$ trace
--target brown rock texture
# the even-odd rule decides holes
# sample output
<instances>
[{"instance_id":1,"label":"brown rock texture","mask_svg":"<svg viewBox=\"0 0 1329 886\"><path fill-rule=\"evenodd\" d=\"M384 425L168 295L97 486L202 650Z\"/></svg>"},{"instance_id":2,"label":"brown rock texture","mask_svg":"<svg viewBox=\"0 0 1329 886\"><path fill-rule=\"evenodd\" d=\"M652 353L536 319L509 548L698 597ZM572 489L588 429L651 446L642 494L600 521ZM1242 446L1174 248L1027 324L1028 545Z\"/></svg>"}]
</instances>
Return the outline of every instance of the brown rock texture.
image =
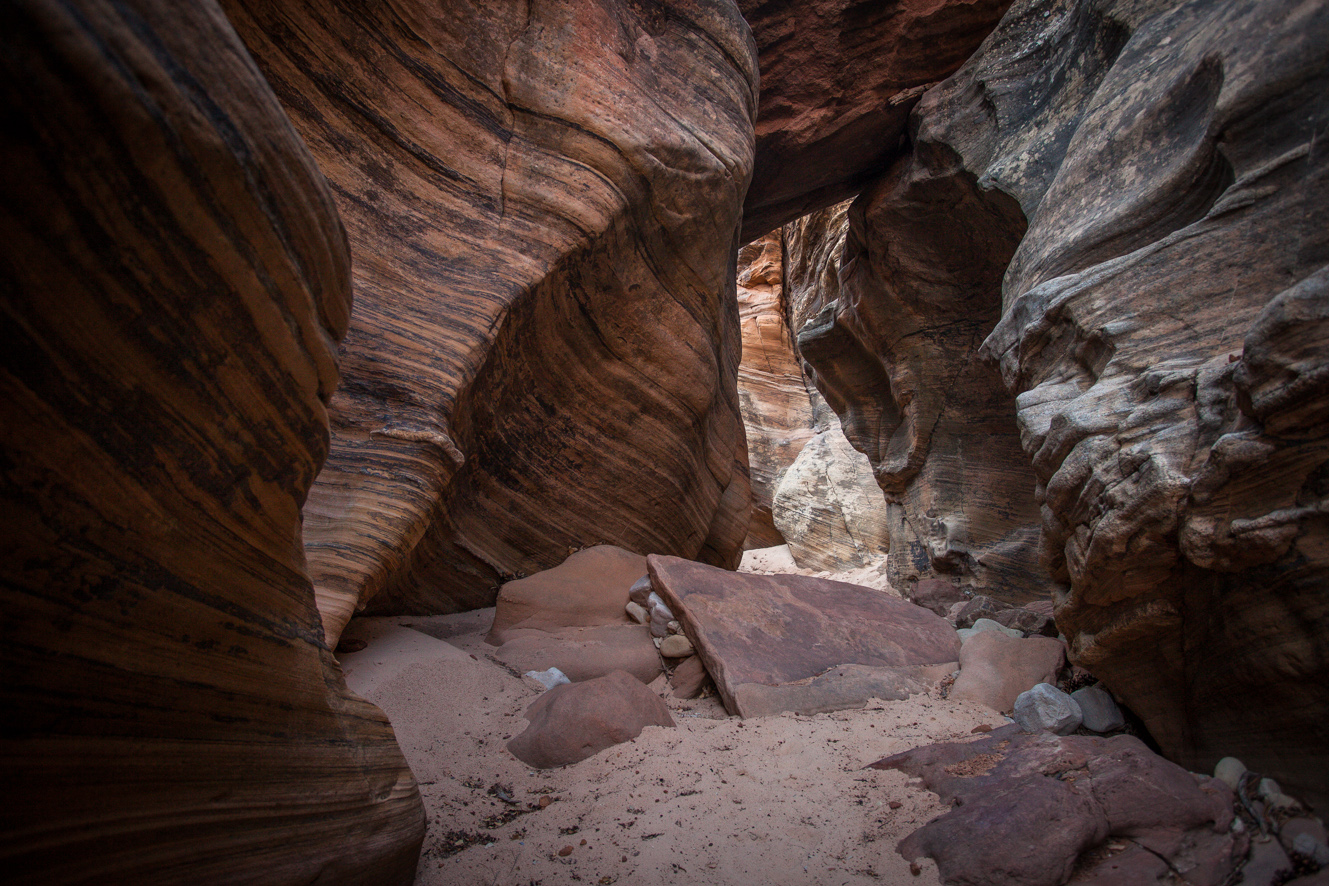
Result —
<instances>
[{"instance_id":1,"label":"brown rock texture","mask_svg":"<svg viewBox=\"0 0 1329 886\"><path fill-rule=\"evenodd\" d=\"M948 673L959 654L959 639L949 623L929 611L884 592L844 583L796 575L764 575L733 573L679 558L651 555L647 559L653 586L677 617L713 679L728 711L745 717L771 714L781 709L818 711L818 699L795 691L795 706L783 707L784 699L773 698L769 689L813 680L812 693L839 707L847 706L847 694L836 685L842 678L867 691L873 676L852 665L875 669L899 669L897 686L932 676L925 666L944 664ZM854 702L861 705L871 694L858 693ZM876 675L884 686L893 675Z\"/></svg>"},{"instance_id":2,"label":"brown rock texture","mask_svg":"<svg viewBox=\"0 0 1329 886\"><path fill-rule=\"evenodd\" d=\"M906 592L915 582L943 577L954 584L1017 603L1049 594L1053 583L1039 563L1039 518L1033 473L1020 446L1014 403L995 368L977 358L977 351L1000 317L1000 276L1017 243L1023 221L1013 200L975 197L972 178L953 164L940 173L914 174L904 160L849 207L827 209L785 227L789 309L800 353L817 387L840 418L845 437L868 458L886 502L878 540L889 543L888 575L892 585Z\"/></svg>"},{"instance_id":3,"label":"brown rock texture","mask_svg":"<svg viewBox=\"0 0 1329 886\"><path fill-rule=\"evenodd\" d=\"M748 478L735 380L739 356L739 322L733 299L739 213L751 170L757 75L751 33L732 4L686 2L651 4L597 0L565 4L388 2L366 6L312 0L292 3L231 1L228 11L332 185L353 251L356 307L342 352L344 383L331 404L333 447L306 506L306 550L330 637L359 605L373 612L452 611L487 605L501 580L557 565L571 549L600 542L736 565L748 523Z\"/></svg>"},{"instance_id":4,"label":"brown rock texture","mask_svg":"<svg viewBox=\"0 0 1329 886\"><path fill-rule=\"evenodd\" d=\"M635 738L648 726L674 727L674 722L665 703L650 689L627 673L617 671L587 682L559 685L541 695L527 710L528 727L507 744L508 751L528 765L542 769L574 764L612 746Z\"/></svg>"},{"instance_id":5,"label":"brown rock texture","mask_svg":"<svg viewBox=\"0 0 1329 886\"><path fill-rule=\"evenodd\" d=\"M1323 139L1329 122L1329 6L1293 2L1158 2L1018 3L966 67L919 102L913 158L881 187L950 175L972 181L963 228L1017 206L1028 227L1004 275L1002 319L984 346L1015 396L1022 443L1036 473L1043 532L1054 576L1068 586L1055 611L1075 661L1102 678L1145 722L1170 757L1201 771L1231 753L1315 803L1329 801L1329 537L1326 306L1329 257L1329 152ZM992 250L952 251L941 276L997 273ZM901 225L885 225L877 236L892 243Z\"/></svg>"},{"instance_id":6,"label":"brown rock texture","mask_svg":"<svg viewBox=\"0 0 1329 886\"><path fill-rule=\"evenodd\" d=\"M0 272L5 341L0 353L0 584L6 808L0 816L0 857L6 881L39 883L411 883L425 827L419 794L386 719L379 710L349 693L323 636L301 544L300 506L327 450L326 403L338 378L335 348L350 311L350 270L345 238L325 182L220 9L213 2L18 2L0 7L0 154Z\"/></svg>"},{"instance_id":7,"label":"brown rock texture","mask_svg":"<svg viewBox=\"0 0 1329 886\"><path fill-rule=\"evenodd\" d=\"M738 373L738 388L748 450L753 504L752 520L744 549L775 546L787 542L775 525L771 507L781 478L816 432L814 409L785 319L782 303L783 270L781 236L777 231L741 248L738 258L737 296L742 336L742 356Z\"/></svg>"},{"instance_id":8,"label":"brown rock texture","mask_svg":"<svg viewBox=\"0 0 1329 886\"><path fill-rule=\"evenodd\" d=\"M609 545L599 545L574 553L558 566L503 585L498 594L493 623L486 640L493 645L502 645L515 630L554 631L562 628L631 624L624 608L629 600L629 589L647 574L646 557Z\"/></svg>"},{"instance_id":9,"label":"brown rock texture","mask_svg":"<svg viewBox=\"0 0 1329 886\"><path fill-rule=\"evenodd\" d=\"M1109 738L1023 733L1008 725L974 741L926 746L877 761L871 768L896 769L917 777L954 809L904 838L898 849L905 858L931 857L936 860L943 883L970 886L1061 886L1075 870L1074 883L1129 884L1173 883L1180 879L1198 886L1222 886L1245 856L1248 836L1231 832L1234 798L1227 786L1213 778L1198 777L1152 752L1136 737L1125 735Z\"/></svg>"},{"instance_id":10,"label":"brown rock texture","mask_svg":"<svg viewBox=\"0 0 1329 886\"><path fill-rule=\"evenodd\" d=\"M954 72L977 47L1011 3L1006 0L812 0L739 0L739 5L751 25L760 54L761 102L757 125L756 168L744 207L743 240L748 242L807 213L853 196L904 147L909 112L923 90Z\"/></svg>"},{"instance_id":11,"label":"brown rock texture","mask_svg":"<svg viewBox=\"0 0 1329 886\"><path fill-rule=\"evenodd\" d=\"M979 703L1005 714L1010 714L1019 695L1041 683L1055 684L1066 662L1066 646L1061 641L1046 637L1021 638L1009 636L997 631L986 631L974 635L964 642L959 655L960 672L951 689L950 697Z\"/></svg>"}]
</instances>

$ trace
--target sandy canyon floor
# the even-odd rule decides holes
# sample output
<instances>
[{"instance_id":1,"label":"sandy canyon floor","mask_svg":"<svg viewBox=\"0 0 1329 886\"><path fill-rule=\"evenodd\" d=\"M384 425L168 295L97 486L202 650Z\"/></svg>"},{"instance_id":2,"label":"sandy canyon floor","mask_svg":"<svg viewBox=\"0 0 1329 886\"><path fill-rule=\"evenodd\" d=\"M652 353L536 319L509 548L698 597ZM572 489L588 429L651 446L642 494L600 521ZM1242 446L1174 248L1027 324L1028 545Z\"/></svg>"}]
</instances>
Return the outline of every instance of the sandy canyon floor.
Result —
<instances>
[{"instance_id":1,"label":"sandy canyon floor","mask_svg":"<svg viewBox=\"0 0 1329 886\"><path fill-rule=\"evenodd\" d=\"M915 869L894 851L899 840L944 810L935 796L898 772L863 768L885 756L927 743L968 737L979 724L999 725L1004 718L983 706L941 699L939 689L901 701L871 701L864 709L809 716L786 715L744 721L727 715L714 695L691 700L673 698L663 677L654 684L674 714L676 728L648 727L638 738L568 767L538 772L521 763L505 749L506 741L526 728L523 712L542 689L494 660L483 638L494 616L492 609L450 616L356 620L346 635L368 640L367 649L341 657L351 687L386 711L419 784L430 821L416 882L422 886L609 884L825 884L937 884L936 866L924 859ZM870 569L834 577L883 587ZM760 572L772 564L749 560L745 566Z\"/></svg>"}]
</instances>

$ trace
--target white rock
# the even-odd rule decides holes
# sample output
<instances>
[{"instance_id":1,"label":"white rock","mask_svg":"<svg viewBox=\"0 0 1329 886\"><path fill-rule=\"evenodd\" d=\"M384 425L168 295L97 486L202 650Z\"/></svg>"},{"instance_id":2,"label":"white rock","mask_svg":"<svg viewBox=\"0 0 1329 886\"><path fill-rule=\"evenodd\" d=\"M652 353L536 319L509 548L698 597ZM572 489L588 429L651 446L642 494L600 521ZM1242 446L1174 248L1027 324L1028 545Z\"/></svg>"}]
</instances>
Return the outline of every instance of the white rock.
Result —
<instances>
[{"instance_id":1,"label":"white rock","mask_svg":"<svg viewBox=\"0 0 1329 886\"><path fill-rule=\"evenodd\" d=\"M650 620L650 630L653 637L663 637L668 635L668 623L675 620L673 613L662 603L658 603L651 609Z\"/></svg>"},{"instance_id":2,"label":"white rock","mask_svg":"<svg viewBox=\"0 0 1329 886\"><path fill-rule=\"evenodd\" d=\"M1075 691L1071 696L1080 707L1083 719L1083 726L1092 732L1107 733L1122 729L1125 725L1124 715L1109 693L1098 686L1088 686Z\"/></svg>"},{"instance_id":3,"label":"white rock","mask_svg":"<svg viewBox=\"0 0 1329 886\"><path fill-rule=\"evenodd\" d=\"M650 621L650 613L642 606L634 601L629 601L626 605L626 612L631 619L638 624L648 624Z\"/></svg>"},{"instance_id":4,"label":"white rock","mask_svg":"<svg viewBox=\"0 0 1329 886\"><path fill-rule=\"evenodd\" d=\"M1312 858L1315 862L1323 867L1329 864L1329 848L1315 839L1309 834L1301 833L1294 838L1292 848L1294 852Z\"/></svg>"},{"instance_id":5,"label":"white rock","mask_svg":"<svg viewBox=\"0 0 1329 886\"><path fill-rule=\"evenodd\" d=\"M1214 777L1228 785L1232 790L1236 791L1242 777L1247 770L1243 763L1239 759L1232 757L1224 757L1215 765Z\"/></svg>"},{"instance_id":6,"label":"white rock","mask_svg":"<svg viewBox=\"0 0 1329 886\"><path fill-rule=\"evenodd\" d=\"M667 658L683 658L694 654L694 648L686 636L681 634L673 634L662 639L659 648L661 655Z\"/></svg>"},{"instance_id":7,"label":"white rock","mask_svg":"<svg viewBox=\"0 0 1329 886\"><path fill-rule=\"evenodd\" d=\"M649 574L636 581L631 587L629 591L629 596L630 600L648 611L650 605L648 601L652 593L652 585Z\"/></svg>"},{"instance_id":8,"label":"white rock","mask_svg":"<svg viewBox=\"0 0 1329 886\"><path fill-rule=\"evenodd\" d=\"M1082 713L1077 702L1070 696L1050 684L1041 683L1017 697L1014 707L1014 721L1027 732L1050 731L1062 735L1073 733L1082 724Z\"/></svg>"},{"instance_id":9,"label":"white rock","mask_svg":"<svg viewBox=\"0 0 1329 886\"><path fill-rule=\"evenodd\" d=\"M562 684L567 684L571 682L569 678L557 667L552 667L544 671L528 671L523 675L534 679L542 685L547 690Z\"/></svg>"}]
</instances>

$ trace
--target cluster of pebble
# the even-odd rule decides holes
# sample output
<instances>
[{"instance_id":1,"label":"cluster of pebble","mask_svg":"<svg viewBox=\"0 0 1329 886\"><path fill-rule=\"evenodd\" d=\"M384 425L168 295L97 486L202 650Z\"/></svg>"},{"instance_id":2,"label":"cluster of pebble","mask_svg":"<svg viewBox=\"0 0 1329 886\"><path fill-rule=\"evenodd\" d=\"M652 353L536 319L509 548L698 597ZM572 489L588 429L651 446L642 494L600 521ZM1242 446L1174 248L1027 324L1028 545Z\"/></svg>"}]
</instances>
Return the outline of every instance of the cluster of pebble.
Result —
<instances>
[{"instance_id":1,"label":"cluster of pebble","mask_svg":"<svg viewBox=\"0 0 1329 886\"><path fill-rule=\"evenodd\" d=\"M648 626L661 655L668 659L682 659L693 655L695 651L689 639L685 636L679 623L670 609L653 589L649 576L644 576L632 585L629 591L629 601L626 605L627 614L636 623Z\"/></svg>"}]
</instances>

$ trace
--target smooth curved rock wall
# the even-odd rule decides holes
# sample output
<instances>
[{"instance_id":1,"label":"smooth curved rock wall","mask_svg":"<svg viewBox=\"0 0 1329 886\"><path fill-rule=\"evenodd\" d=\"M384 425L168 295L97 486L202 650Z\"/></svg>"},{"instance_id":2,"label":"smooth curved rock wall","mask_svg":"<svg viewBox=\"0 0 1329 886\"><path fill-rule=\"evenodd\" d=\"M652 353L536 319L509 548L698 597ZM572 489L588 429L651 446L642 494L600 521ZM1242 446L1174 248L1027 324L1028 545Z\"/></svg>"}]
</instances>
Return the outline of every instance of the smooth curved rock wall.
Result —
<instances>
[{"instance_id":1,"label":"smooth curved rock wall","mask_svg":"<svg viewBox=\"0 0 1329 886\"><path fill-rule=\"evenodd\" d=\"M286 3L233 1L226 7L331 183L353 248L356 306L343 350L344 383L332 403L332 449L306 508L307 551L328 634L335 637L352 612L444 612L488 605L500 581L554 566L572 549L599 542L735 566L747 531L750 492L735 380L740 352L734 274L740 209L751 172L757 74L751 34L733 3L702 0L649 5L603 0L561 4L387 2L366 7L314 0Z\"/></svg>"},{"instance_id":2,"label":"smooth curved rock wall","mask_svg":"<svg viewBox=\"0 0 1329 886\"><path fill-rule=\"evenodd\" d=\"M1103 679L1143 718L1168 755L1201 770L1229 753L1318 804L1329 800L1329 631L1329 520L1326 515L1329 427L1325 422L1329 174L1329 7L1291 2L1020 2L962 71L922 99L916 111L917 157L953 153L983 191L1015 199L1029 225L1005 275L1002 320L984 346L1016 397L1022 443L1036 473L1051 570L1065 585L1055 612L1075 659Z\"/></svg>"},{"instance_id":3,"label":"smooth curved rock wall","mask_svg":"<svg viewBox=\"0 0 1329 886\"><path fill-rule=\"evenodd\" d=\"M324 639L301 544L301 505L327 450L327 402L338 379L335 347L350 313L350 259L331 193L220 9L213 2L20 2L0 7L0 146L0 270L5 345L0 351L0 574L6 803L0 818L0 858L7 881L38 883L411 883L426 824L418 792L386 719L378 709L350 694Z\"/></svg>"}]
</instances>

